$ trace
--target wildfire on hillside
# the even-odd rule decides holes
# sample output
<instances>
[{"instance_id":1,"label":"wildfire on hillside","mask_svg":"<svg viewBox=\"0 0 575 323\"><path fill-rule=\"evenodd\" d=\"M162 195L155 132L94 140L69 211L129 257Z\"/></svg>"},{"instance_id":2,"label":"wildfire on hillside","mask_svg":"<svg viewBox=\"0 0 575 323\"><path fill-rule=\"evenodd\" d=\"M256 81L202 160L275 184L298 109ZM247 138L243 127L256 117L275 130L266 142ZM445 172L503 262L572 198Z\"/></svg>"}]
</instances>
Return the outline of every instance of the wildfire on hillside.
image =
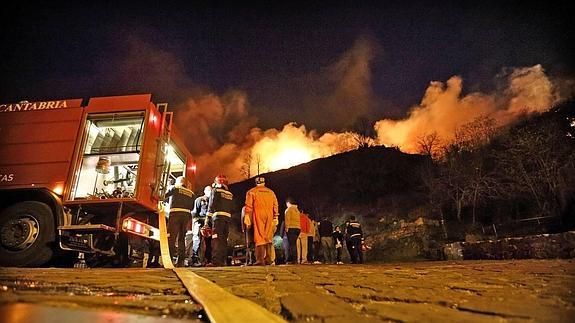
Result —
<instances>
[{"instance_id":1,"label":"wildfire on hillside","mask_svg":"<svg viewBox=\"0 0 575 323\"><path fill-rule=\"evenodd\" d=\"M204 136L209 147L197 155L201 183L207 183L216 173L226 173L233 182L263 173L292 167L318 158L325 157L357 148L360 135L350 132L330 132L322 134L295 123L288 123L281 129L261 129L253 126L253 119L247 114L245 94L235 93L222 98L211 95L205 98L190 102L187 109L181 115L183 120L195 118L200 130L232 123L232 119L239 121L227 131L228 142L218 147L214 138L201 131L191 136ZM457 129L480 117L487 117L493 119L497 126L508 124L522 115L545 111L561 100L554 83L546 75L540 64L532 67L516 69L509 73L505 90L494 93L483 93L475 92L462 96L463 83L460 77L454 76L445 83L439 82L431 82L424 95L420 104L412 108L405 119L397 120L384 119L374 123L377 136L371 144L399 147L403 152L414 153L419 152L418 141L421 137L435 132L444 144L453 140ZM211 119L203 118L194 111L203 111L207 109L218 111Z\"/></svg>"}]
</instances>

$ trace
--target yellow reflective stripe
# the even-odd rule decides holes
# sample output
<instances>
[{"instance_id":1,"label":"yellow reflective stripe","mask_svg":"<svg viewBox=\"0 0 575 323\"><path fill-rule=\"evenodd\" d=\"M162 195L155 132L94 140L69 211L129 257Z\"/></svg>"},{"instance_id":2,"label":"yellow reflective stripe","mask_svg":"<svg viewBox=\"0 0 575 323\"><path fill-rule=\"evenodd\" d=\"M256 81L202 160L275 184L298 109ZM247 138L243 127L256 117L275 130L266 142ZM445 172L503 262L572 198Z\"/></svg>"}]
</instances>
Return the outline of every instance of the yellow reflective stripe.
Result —
<instances>
[{"instance_id":1,"label":"yellow reflective stripe","mask_svg":"<svg viewBox=\"0 0 575 323\"><path fill-rule=\"evenodd\" d=\"M218 211L214 213L213 212L213 216L221 215L229 217L231 217L231 214L227 212L222 211Z\"/></svg>"},{"instance_id":2,"label":"yellow reflective stripe","mask_svg":"<svg viewBox=\"0 0 575 323\"><path fill-rule=\"evenodd\" d=\"M170 212L190 212L191 214L191 210L190 209L182 208L170 208Z\"/></svg>"}]
</instances>

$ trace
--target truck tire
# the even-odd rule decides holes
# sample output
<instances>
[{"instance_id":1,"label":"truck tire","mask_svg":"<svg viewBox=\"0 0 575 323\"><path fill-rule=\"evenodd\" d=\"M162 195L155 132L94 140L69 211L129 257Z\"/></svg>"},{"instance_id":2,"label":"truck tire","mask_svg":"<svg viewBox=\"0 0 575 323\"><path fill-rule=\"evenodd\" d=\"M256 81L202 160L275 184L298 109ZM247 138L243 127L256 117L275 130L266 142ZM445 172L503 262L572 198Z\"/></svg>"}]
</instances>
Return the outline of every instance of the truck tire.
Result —
<instances>
[{"instance_id":1,"label":"truck tire","mask_svg":"<svg viewBox=\"0 0 575 323\"><path fill-rule=\"evenodd\" d=\"M50 208L44 203L33 201L24 201L13 205L3 210L0 216L0 266L30 267L41 266L45 264L52 258L55 239L55 232L54 217Z\"/></svg>"}]
</instances>

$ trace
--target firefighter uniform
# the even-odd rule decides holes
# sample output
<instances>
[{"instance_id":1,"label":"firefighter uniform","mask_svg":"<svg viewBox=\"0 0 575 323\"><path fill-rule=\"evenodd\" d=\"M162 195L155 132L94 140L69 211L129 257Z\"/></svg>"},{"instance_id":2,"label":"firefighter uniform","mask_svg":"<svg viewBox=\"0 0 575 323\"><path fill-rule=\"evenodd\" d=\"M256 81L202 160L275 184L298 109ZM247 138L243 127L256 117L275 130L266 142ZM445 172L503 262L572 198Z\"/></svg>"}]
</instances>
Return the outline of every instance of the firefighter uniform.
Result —
<instances>
[{"instance_id":1,"label":"firefighter uniform","mask_svg":"<svg viewBox=\"0 0 575 323\"><path fill-rule=\"evenodd\" d=\"M351 263L363 263L363 253L362 248L363 234L362 229L360 223L353 219L346 225L346 233L348 248L350 252Z\"/></svg>"},{"instance_id":2,"label":"firefighter uniform","mask_svg":"<svg viewBox=\"0 0 575 323\"><path fill-rule=\"evenodd\" d=\"M220 185L213 188L210 196L208 208L208 216L212 217L213 229L212 237L213 251L213 264L216 266L226 266L227 251L228 247L227 242L229 231L229 225L231 221L231 214L233 206L233 194L228 189L226 185Z\"/></svg>"},{"instance_id":3,"label":"firefighter uniform","mask_svg":"<svg viewBox=\"0 0 575 323\"><path fill-rule=\"evenodd\" d=\"M279 216L278 207L278 202L275 193L270 189L264 186L261 182L246 193L245 206L245 214L252 219L253 233L254 237L256 260L258 265L270 264L274 261L275 256L273 253L273 236L276 229L278 216Z\"/></svg>"},{"instance_id":4,"label":"firefighter uniform","mask_svg":"<svg viewBox=\"0 0 575 323\"><path fill-rule=\"evenodd\" d=\"M170 200L170 210L167 230L169 234L168 241L171 257L174 258L177 256L177 262L176 266L180 267L184 265L185 253L185 236L188 222L190 221L190 216L194 203L194 193L183 186L174 186L168 190L165 196ZM176 240L177 242L177 249L176 246Z\"/></svg>"}]
</instances>

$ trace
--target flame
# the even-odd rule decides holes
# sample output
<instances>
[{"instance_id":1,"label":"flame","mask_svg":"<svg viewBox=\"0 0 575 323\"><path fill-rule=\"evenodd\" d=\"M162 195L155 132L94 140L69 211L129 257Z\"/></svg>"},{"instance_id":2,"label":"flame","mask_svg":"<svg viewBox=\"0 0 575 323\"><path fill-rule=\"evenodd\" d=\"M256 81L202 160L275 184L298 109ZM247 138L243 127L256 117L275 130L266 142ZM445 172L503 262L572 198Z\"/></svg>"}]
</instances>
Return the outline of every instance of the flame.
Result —
<instances>
[{"instance_id":1,"label":"flame","mask_svg":"<svg viewBox=\"0 0 575 323\"><path fill-rule=\"evenodd\" d=\"M249 115L245 105L247 101L245 94L235 92L219 98L213 95L195 100L190 105L197 112L187 112L187 116L201 117L201 113L207 115L204 108L212 108L219 113L202 121L195 118L195 124L207 129L209 124L216 123L215 128L231 125L227 132L227 143L199 154L197 162L200 169L198 181L207 183L215 174L224 173L233 182L263 173L292 167L319 158L351 150L357 147L357 134L350 132L330 132L320 135L314 130L308 130L305 125L298 125L292 122L284 125L282 129L271 129L249 128L254 121ZM463 79L455 75L445 82L434 81L430 83L419 105L413 107L406 118L398 120L383 119L375 123L374 127L377 133L376 144L388 146L398 146L403 152L417 153L419 139L431 133L437 133L442 144L447 144L452 141L456 130L480 117L491 117L499 126L507 124L526 114L545 111L563 99L556 91L556 83L547 76L540 64L535 66L512 70L507 73L507 85L504 89L490 93L473 92L463 96ZM205 136L209 145L215 145L216 139L212 136ZM247 165L249 172L244 172ZM202 136L194 136L199 140Z\"/></svg>"},{"instance_id":2,"label":"flame","mask_svg":"<svg viewBox=\"0 0 575 323\"><path fill-rule=\"evenodd\" d=\"M269 130L261 134L262 138L255 143L251 150L252 158L252 162L259 163L265 170L272 171L287 168L311 161L311 160L325 156L332 153L330 149L320 144L314 138L314 134L307 132L305 126L297 126L293 122L284 126L281 131Z\"/></svg>"}]
</instances>

